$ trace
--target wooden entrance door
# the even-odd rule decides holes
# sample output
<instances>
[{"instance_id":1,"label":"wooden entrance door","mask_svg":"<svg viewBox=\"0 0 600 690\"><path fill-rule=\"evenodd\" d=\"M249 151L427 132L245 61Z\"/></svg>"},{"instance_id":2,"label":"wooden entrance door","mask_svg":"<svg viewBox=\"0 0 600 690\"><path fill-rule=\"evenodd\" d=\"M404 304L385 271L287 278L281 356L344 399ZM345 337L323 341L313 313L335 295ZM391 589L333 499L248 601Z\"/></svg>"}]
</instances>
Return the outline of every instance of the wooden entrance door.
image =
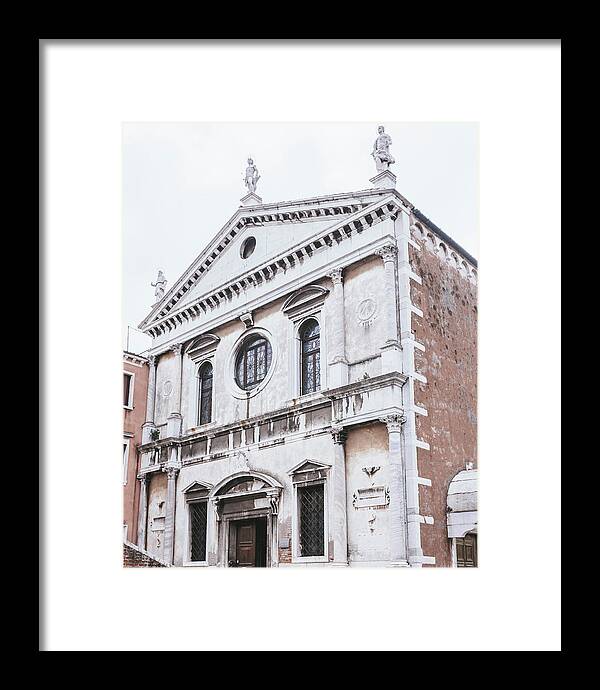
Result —
<instances>
[{"instance_id":1,"label":"wooden entrance door","mask_svg":"<svg viewBox=\"0 0 600 690\"><path fill-rule=\"evenodd\" d=\"M236 549L236 567L256 567L256 520L249 520L237 522Z\"/></svg>"}]
</instances>

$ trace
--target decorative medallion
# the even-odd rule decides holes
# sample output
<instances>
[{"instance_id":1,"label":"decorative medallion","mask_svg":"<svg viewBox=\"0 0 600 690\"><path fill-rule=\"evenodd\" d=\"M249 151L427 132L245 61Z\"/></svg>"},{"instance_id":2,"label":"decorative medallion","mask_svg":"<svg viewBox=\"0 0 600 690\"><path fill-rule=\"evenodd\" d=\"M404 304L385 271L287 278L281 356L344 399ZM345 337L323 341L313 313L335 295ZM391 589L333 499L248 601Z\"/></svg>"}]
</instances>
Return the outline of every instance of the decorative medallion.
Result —
<instances>
[{"instance_id":1,"label":"decorative medallion","mask_svg":"<svg viewBox=\"0 0 600 690\"><path fill-rule=\"evenodd\" d=\"M360 323L364 326L370 325L373 321L377 311L377 301L372 297L368 297L360 301L355 312Z\"/></svg>"},{"instance_id":2,"label":"decorative medallion","mask_svg":"<svg viewBox=\"0 0 600 690\"><path fill-rule=\"evenodd\" d=\"M169 380L167 380L163 382L162 389L162 393L164 397L168 397L172 394L173 388L173 383Z\"/></svg>"}]
</instances>

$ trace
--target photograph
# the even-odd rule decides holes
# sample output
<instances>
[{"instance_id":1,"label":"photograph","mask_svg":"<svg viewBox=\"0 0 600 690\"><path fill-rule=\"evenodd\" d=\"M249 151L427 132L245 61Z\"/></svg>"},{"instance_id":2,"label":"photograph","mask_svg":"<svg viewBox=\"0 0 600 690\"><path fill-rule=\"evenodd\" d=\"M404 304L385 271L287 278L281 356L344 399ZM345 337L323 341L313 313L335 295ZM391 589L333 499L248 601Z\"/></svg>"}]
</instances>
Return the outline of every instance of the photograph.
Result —
<instances>
[{"instance_id":1,"label":"photograph","mask_svg":"<svg viewBox=\"0 0 600 690\"><path fill-rule=\"evenodd\" d=\"M460 242L477 247L478 132L477 123L123 123L124 338L123 365L123 546L125 567L477 567L478 512L477 413L477 259Z\"/></svg>"},{"instance_id":2,"label":"photograph","mask_svg":"<svg viewBox=\"0 0 600 690\"><path fill-rule=\"evenodd\" d=\"M561 487L561 219L561 39L38 39L40 287L39 651L254 652L396 652L569 651L562 638Z\"/></svg>"}]
</instances>

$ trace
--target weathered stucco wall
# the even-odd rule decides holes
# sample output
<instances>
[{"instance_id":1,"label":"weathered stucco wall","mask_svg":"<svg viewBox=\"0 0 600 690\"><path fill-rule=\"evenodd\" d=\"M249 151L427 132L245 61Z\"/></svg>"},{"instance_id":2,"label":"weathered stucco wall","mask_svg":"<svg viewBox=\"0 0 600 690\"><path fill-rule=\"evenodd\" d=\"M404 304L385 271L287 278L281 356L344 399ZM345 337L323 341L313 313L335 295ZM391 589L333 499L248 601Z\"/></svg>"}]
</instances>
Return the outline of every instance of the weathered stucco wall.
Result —
<instances>
[{"instance_id":1,"label":"weathered stucco wall","mask_svg":"<svg viewBox=\"0 0 600 690\"><path fill-rule=\"evenodd\" d=\"M357 490L373 486L389 486L388 432L384 424L369 424L349 431L346 442L347 504L348 528L348 549L350 562L375 563L389 560L389 507L378 507L373 509L354 506L354 495ZM380 467L370 478L363 468L375 468Z\"/></svg>"},{"instance_id":2,"label":"weathered stucco wall","mask_svg":"<svg viewBox=\"0 0 600 690\"><path fill-rule=\"evenodd\" d=\"M366 260L350 267L344 273L344 292L346 335L346 355L349 362L349 378L350 382L360 379L366 374L371 377L379 375L381 371L380 348L385 341L384 322L381 306L384 283L383 263L379 257L373 256Z\"/></svg>"},{"instance_id":3,"label":"weathered stucco wall","mask_svg":"<svg viewBox=\"0 0 600 690\"><path fill-rule=\"evenodd\" d=\"M424 553L436 557L436 566L451 566L451 554L446 525L446 497L449 483L454 475L465 467L465 462L477 462L477 286L449 263L444 253L435 255L427 244L421 252L411 248L411 263L422 280L422 285L413 283L411 289L412 302L423 311L423 318L413 316L413 328L416 340L425 346L425 352L416 351L415 358L416 370L427 378L427 384L415 382L415 402L428 410L428 416L417 416L417 436L430 445L430 450L418 449L419 476L431 479L433 486L419 486L421 515L434 516L434 525L421 524L421 537Z\"/></svg>"},{"instance_id":4,"label":"weathered stucco wall","mask_svg":"<svg viewBox=\"0 0 600 690\"><path fill-rule=\"evenodd\" d=\"M231 355L238 340L247 331L241 320L232 321L211 332L221 339L212 359L214 376L213 425L222 425L267 413L290 404L299 394L294 368L298 366L298 342L292 321L282 310L282 306L292 292L253 313L254 327L264 329L271 343L273 354L273 373L264 390L246 400L232 395L233 368ZM385 338L382 311L377 307L373 317L362 322L356 312L367 296L379 305L383 288L383 265L379 257L373 257L346 270L344 276L344 298L347 358L351 363L359 361L349 371L350 381L360 379L366 374L372 377L381 373L380 348ZM169 413L176 409L176 355L169 351L160 355L157 368L156 387L155 422L159 425L166 424ZM184 433L196 428L198 409L197 364L184 354L182 364L181 409ZM328 379L327 362L333 339L333 321L331 314L334 304L331 279L325 278L314 283L330 291L318 316L321 329L321 387L326 388Z\"/></svg>"},{"instance_id":5,"label":"weathered stucco wall","mask_svg":"<svg viewBox=\"0 0 600 690\"><path fill-rule=\"evenodd\" d=\"M160 472L152 475L151 481L148 491L148 517L146 537L147 541L146 548L150 554L163 560L165 518L166 512L167 482L166 473Z\"/></svg>"},{"instance_id":6,"label":"weathered stucco wall","mask_svg":"<svg viewBox=\"0 0 600 690\"><path fill-rule=\"evenodd\" d=\"M289 563L291 559L291 532L293 491L289 472L303 460L312 459L327 465L334 465L334 447L330 433L325 433L308 438L286 439L286 444L260 448L243 448L251 471L268 475L281 484L284 488L281 494L278 513L278 525L279 557L280 563ZM174 560L175 565L181 565L187 560L190 541L189 530L189 515L184 490L195 482L207 483L214 486L227 477L247 469L245 462L240 456L225 454L223 457L182 467L177 480L177 490L175 524L176 534ZM310 433L310 423L305 428ZM287 545L281 546L287 541Z\"/></svg>"}]
</instances>

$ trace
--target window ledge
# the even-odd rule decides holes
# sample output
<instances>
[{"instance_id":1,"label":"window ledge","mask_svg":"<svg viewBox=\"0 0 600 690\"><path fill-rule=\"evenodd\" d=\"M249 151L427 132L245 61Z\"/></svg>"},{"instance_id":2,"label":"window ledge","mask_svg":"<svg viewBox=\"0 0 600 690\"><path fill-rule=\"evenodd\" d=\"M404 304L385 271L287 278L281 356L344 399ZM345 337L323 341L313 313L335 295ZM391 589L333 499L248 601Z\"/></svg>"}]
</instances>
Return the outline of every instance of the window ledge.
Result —
<instances>
[{"instance_id":1,"label":"window ledge","mask_svg":"<svg viewBox=\"0 0 600 690\"><path fill-rule=\"evenodd\" d=\"M184 567L208 567L209 564L208 561L186 561L182 563Z\"/></svg>"},{"instance_id":2,"label":"window ledge","mask_svg":"<svg viewBox=\"0 0 600 690\"><path fill-rule=\"evenodd\" d=\"M314 557L293 557L292 562L293 564L312 563L324 563L329 562L328 556L316 556Z\"/></svg>"},{"instance_id":3,"label":"window ledge","mask_svg":"<svg viewBox=\"0 0 600 690\"><path fill-rule=\"evenodd\" d=\"M193 434L205 432L210 430L219 426L216 422L210 422L205 424L191 427L186 430L186 434Z\"/></svg>"},{"instance_id":4,"label":"window ledge","mask_svg":"<svg viewBox=\"0 0 600 690\"><path fill-rule=\"evenodd\" d=\"M320 390L315 392L302 395L291 399L287 401L287 406L291 407L295 406L304 402L309 402L324 397L322 391Z\"/></svg>"}]
</instances>

